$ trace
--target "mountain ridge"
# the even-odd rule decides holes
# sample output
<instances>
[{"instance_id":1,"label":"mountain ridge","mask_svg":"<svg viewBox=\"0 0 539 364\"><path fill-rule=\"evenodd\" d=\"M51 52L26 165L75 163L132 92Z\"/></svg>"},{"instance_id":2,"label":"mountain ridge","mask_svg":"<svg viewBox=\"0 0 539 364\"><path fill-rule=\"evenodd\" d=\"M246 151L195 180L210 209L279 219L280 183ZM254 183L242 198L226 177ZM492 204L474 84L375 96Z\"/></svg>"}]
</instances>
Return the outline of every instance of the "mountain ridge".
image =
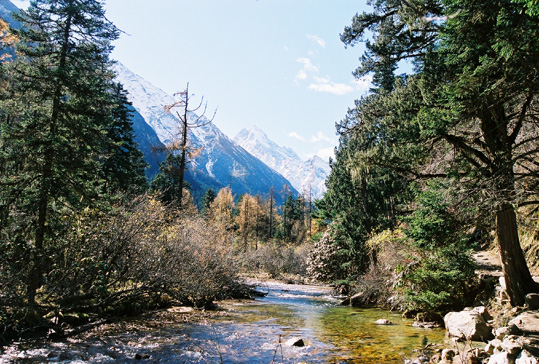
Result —
<instances>
[{"instance_id":1,"label":"mountain ridge","mask_svg":"<svg viewBox=\"0 0 539 364\"><path fill-rule=\"evenodd\" d=\"M268 197L270 189L287 191L298 192L287 179L251 154L227 136L213 123L209 123L201 127L189 130L189 143L193 149L200 149L200 153L190 161L186 178L190 183L198 186L198 198L208 187L216 190L229 185L237 196L246 193ZM161 143L166 144L174 141L179 133L179 121L173 113L166 112L165 106L173 104L176 100L170 95L128 69L118 61L114 68L117 75L117 81L121 83L128 92L128 98L142 118L153 130ZM286 197L278 192L274 197L278 203L282 203ZM190 112L187 117L193 120L200 116Z\"/></svg>"},{"instance_id":2,"label":"mountain ridge","mask_svg":"<svg viewBox=\"0 0 539 364\"><path fill-rule=\"evenodd\" d=\"M316 155L306 161L302 160L293 149L289 147L281 146L272 141L262 129L255 126L249 129L242 129L234 138L235 142L289 180L296 190L314 199L320 199L326 191L325 181L330 172L329 164Z\"/></svg>"}]
</instances>

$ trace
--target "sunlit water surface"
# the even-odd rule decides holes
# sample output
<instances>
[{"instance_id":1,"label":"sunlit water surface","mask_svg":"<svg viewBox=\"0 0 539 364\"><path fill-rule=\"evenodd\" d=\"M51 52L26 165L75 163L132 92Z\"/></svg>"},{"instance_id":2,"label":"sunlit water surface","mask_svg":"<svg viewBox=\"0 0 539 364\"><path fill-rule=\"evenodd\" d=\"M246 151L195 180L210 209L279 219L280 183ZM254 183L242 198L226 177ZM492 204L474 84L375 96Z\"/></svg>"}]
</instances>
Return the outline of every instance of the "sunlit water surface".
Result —
<instances>
[{"instance_id":1,"label":"sunlit water surface","mask_svg":"<svg viewBox=\"0 0 539 364\"><path fill-rule=\"evenodd\" d=\"M208 318L199 323L164 322L150 327L134 320L128 320L107 330L107 326L61 342L40 344L22 344L10 346L0 358L0 363L44 363L48 362L85 363L270 363L353 363L371 364L403 363L405 358L413 355L413 350L421 347L425 342L444 343L444 331L415 328L410 320L403 320L399 314L377 309L360 309L338 306L338 301L327 287L265 283L260 289L270 292L266 297L252 301L233 301L221 303L224 314ZM286 342L293 338L301 338L305 343L304 347L289 346ZM392 321L395 325L375 325L375 321L382 318Z\"/></svg>"}]
</instances>

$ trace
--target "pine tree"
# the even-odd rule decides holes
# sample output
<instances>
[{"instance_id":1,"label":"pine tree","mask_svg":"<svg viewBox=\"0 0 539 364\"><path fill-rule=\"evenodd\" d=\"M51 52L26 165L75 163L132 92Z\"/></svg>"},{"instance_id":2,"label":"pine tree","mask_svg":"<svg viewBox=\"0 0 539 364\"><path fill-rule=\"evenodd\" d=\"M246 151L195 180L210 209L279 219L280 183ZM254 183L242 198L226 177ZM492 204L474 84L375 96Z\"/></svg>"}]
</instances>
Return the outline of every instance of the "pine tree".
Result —
<instances>
[{"instance_id":1,"label":"pine tree","mask_svg":"<svg viewBox=\"0 0 539 364\"><path fill-rule=\"evenodd\" d=\"M537 139L539 133L535 119L537 110L539 63L539 16L527 14L523 6L508 0L488 1L416 1L398 2L378 0L372 13L355 16L352 26L346 28L341 39L350 46L361 40L366 31L374 32L373 42L368 42L357 76L373 72L378 83L375 93L358 101L353 111L355 123L347 126L348 132L360 141L361 147L353 155L350 162L357 174L375 167L386 167L407 178L456 178L468 193L477 193L477 201L484 201L483 212L495 218L499 245L509 296L513 305L522 305L525 293L539 290L531 277L519 242L515 206L535 203L534 191L539 182L539 170L535 161L539 155ZM403 59L413 60L416 74L394 77L394 66Z\"/></svg>"},{"instance_id":2,"label":"pine tree","mask_svg":"<svg viewBox=\"0 0 539 364\"><path fill-rule=\"evenodd\" d=\"M216 193L213 189L209 188L205 192L202 198L202 202L201 203L202 205L201 212L205 215L209 213L212 202L214 201L216 197Z\"/></svg>"},{"instance_id":3,"label":"pine tree","mask_svg":"<svg viewBox=\"0 0 539 364\"><path fill-rule=\"evenodd\" d=\"M143 191L147 188L147 182L145 176L145 170L147 166L142 153L134 140L135 136L132 124L133 111L127 98L127 92L121 84L113 84L110 93L112 109L109 117L110 121L106 123L106 142L103 148L102 166L101 167L106 190L112 193L121 191L127 193L139 193Z\"/></svg>"},{"instance_id":4,"label":"pine tree","mask_svg":"<svg viewBox=\"0 0 539 364\"><path fill-rule=\"evenodd\" d=\"M111 41L117 39L119 32L105 17L102 2L97 0L34 0L27 11L21 11L22 29L16 33L20 41L18 49L19 55L10 67L9 97L3 100L1 105L2 165L0 192L0 206L2 217L0 231L3 248L7 248L8 255L17 253L25 270L21 279L26 286L26 298L29 303L35 302L36 293L58 253L56 244L60 244L69 211L97 204L101 199L103 185L101 163L104 145L108 143L106 133L110 126L112 80L114 76L110 66Z\"/></svg>"}]
</instances>

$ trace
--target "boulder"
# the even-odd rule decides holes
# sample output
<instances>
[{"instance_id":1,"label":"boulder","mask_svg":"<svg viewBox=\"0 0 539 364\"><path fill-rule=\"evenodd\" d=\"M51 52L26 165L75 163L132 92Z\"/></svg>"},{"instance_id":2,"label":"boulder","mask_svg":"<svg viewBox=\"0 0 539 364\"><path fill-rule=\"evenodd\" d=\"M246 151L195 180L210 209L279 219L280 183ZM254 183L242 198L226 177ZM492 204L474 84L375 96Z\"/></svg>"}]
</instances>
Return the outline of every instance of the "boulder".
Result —
<instances>
[{"instance_id":1,"label":"boulder","mask_svg":"<svg viewBox=\"0 0 539 364\"><path fill-rule=\"evenodd\" d=\"M452 312L448 313L444 318L445 327L448 335L467 340L480 341L486 341L492 337L491 329L484 319L482 315L476 311L470 310L471 311Z\"/></svg>"},{"instance_id":2,"label":"boulder","mask_svg":"<svg viewBox=\"0 0 539 364\"><path fill-rule=\"evenodd\" d=\"M416 315L416 321L421 322L431 322L437 323L441 325L444 323L444 318L438 313L429 311L427 312L421 312Z\"/></svg>"},{"instance_id":3,"label":"boulder","mask_svg":"<svg viewBox=\"0 0 539 364\"><path fill-rule=\"evenodd\" d=\"M539 364L539 362L536 357L526 350L523 350L518 356L515 361L515 364Z\"/></svg>"},{"instance_id":4,"label":"boulder","mask_svg":"<svg viewBox=\"0 0 539 364\"><path fill-rule=\"evenodd\" d=\"M512 355L516 355L520 353L521 352L523 348L523 344L521 340L519 340L519 337L514 335L510 335L506 337L505 337L503 341L501 346L502 346L503 351L507 352Z\"/></svg>"},{"instance_id":5,"label":"boulder","mask_svg":"<svg viewBox=\"0 0 539 364\"><path fill-rule=\"evenodd\" d=\"M494 340L488 342L488 343L485 347L484 351L491 355L502 350L502 341L498 339L494 339Z\"/></svg>"},{"instance_id":6,"label":"boulder","mask_svg":"<svg viewBox=\"0 0 539 364\"><path fill-rule=\"evenodd\" d=\"M539 311L527 311L522 313L513 319L509 322L509 326L514 325L526 335L539 335Z\"/></svg>"},{"instance_id":7,"label":"boulder","mask_svg":"<svg viewBox=\"0 0 539 364\"><path fill-rule=\"evenodd\" d=\"M524 349L528 352L537 357L539 357L539 337L535 336L529 336L525 337L521 337L521 339L523 343Z\"/></svg>"},{"instance_id":8,"label":"boulder","mask_svg":"<svg viewBox=\"0 0 539 364\"><path fill-rule=\"evenodd\" d=\"M444 349L441 354L441 359L446 361L447 362L452 362L454 357L457 355L453 349Z\"/></svg>"},{"instance_id":9,"label":"boulder","mask_svg":"<svg viewBox=\"0 0 539 364\"><path fill-rule=\"evenodd\" d=\"M522 334L521 330L515 325L509 325L511 326L503 327L499 328L494 331L494 335L496 339L503 340L505 336L512 335L518 335Z\"/></svg>"},{"instance_id":10,"label":"boulder","mask_svg":"<svg viewBox=\"0 0 539 364\"><path fill-rule=\"evenodd\" d=\"M535 293L530 293L525 296L525 302L529 309L532 310L538 310L539 308L539 294Z\"/></svg>"},{"instance_id":11,"label":"boulder","mask_svg":"<svg viewBox=\"0 0 539 364\"><path fill-rule=\"evenodd\" d=\"M295 337L286 341L285 345L287 346L304 347L305 345L305 343L302 338L299 338Z\"/></svg>"},{"instance_id":12,"label":"boulder","mask_svg":"<svg viewBox=\"0 0 539 364\"><path fill-rule=\"evenodd\" d=\"M503 353L498 353L491 356L488 361L487 364L515 364L515 362L511 355L505 352L501 352Z\"/></svg>"},{"instance_id":13,"label":"boulder","mask_svg":"<svg viewBox=\"0 0 539 364\"><path fill-rule=\"evenodd\" d=\"M474 307L473 310L474 311L478 312L484 319L486 321L492 320L493 318L488 311L485 306L477 306L479 307Z\"/></svg>"},{"instance_id":14,"label":"boulder","mask_svg":"<svg viewBox=\"0 0 539 364\"><path fill-rule=\"evenodd\" d=\"M379 292L375 290L371 290L369 291L361 292L343 300L340 304L341 305L357 307L368 307L372 306L376 304L378 298Z\"/></svg>"},{"instance_id":15,"label":"boulder","mask_svg":"<svg viewBox=\"0 0 539 364\"><path fill-rule=\"evenodd\" d=\"M416 321L411 325L414 327L426 329L431 329L440 328L441 326L439 323L435 322L424 322Z\"/></svg>"},{"instance_id":16,"label":"boulder","mask_svg":"<svg viewBox=\"0 0 539 364\"><path fill-rule=\"evenodd\" d=\"M380 319L374 322L376 323L374 324L379 325L392 325L394 324L390 321L386 319Z\"/></svg>"}]
</instances>

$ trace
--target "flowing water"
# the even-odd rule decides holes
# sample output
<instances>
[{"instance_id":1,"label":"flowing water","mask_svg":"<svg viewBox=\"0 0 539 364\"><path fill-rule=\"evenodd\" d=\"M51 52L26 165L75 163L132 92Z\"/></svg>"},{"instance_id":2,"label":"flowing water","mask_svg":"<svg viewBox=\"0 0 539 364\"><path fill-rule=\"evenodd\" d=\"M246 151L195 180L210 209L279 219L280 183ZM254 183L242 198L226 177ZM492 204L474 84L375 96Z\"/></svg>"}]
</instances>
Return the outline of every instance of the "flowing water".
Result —
<instances>
[{"instance_id":1,"label":"flowing water","mask_svg":"<svg viewBox=\"0 0 539 364\"><path fill-rule=\"evenodd\" d=\"M412 350L421 347L425 342L440 343L444 342L444 331L413 328L411 320L403 320L399 314L377 309L360 309L338 306L338 301L327 287L266 283L261 287L269 292L268 296L252 301L230 301L221 303L222 311L216 315L210 315L194 323L180 320L151 320L151 324L142 320L128 320L112 325L105 325L85 334L60 342L40 344L18 344L8 348L0 358L0 363L40 363L53 362L76 363L235 363L347 363L377 364L403 363L405 357L412 357ZM286 342L294 338L301 338L306 344L302 347L291 346ZM374 325L375 321L382 318L392 321L394 325Z\"/></svg>"}]
</instances>

